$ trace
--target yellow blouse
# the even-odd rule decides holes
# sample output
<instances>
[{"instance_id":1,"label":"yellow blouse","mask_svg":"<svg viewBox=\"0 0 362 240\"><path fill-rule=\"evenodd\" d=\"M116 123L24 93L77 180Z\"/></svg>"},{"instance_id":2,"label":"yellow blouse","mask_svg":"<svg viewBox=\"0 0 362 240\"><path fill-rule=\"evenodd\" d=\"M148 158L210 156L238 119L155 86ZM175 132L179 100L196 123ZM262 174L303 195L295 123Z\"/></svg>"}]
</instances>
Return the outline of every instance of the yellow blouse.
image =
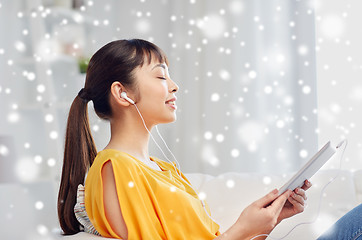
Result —
<instances>
[{"instance_id":1,"label":"yellow blouse","mask_svg":"<svg viewBox=\"0 0 362 240\"><path fill-rule=\"evenodd\" d=\"M86 211L91 221L95 228L102 236L107 237L120 238L112 229L105 215L103 199L103 192L101 170L104 164L109 160L112 162L118 198L122 210L122 214L128 230L128 239L132 240L141 239L150 239L154 240L161 239L190 239L201 240L213 239L220 235L219 230L219 225L210 219L203 208L202 204L194 190L185 183L176 172L173 165L155 158L151 158L163 171L158 171L153 169L137 159L126 153L111 149L107 149L98 153L88 173L85 184L85 205ZM182 178L189 183L185 176L181 173ZM206 205L207 209L210 215L209 207Z\"/></svg>"}]
</instances>

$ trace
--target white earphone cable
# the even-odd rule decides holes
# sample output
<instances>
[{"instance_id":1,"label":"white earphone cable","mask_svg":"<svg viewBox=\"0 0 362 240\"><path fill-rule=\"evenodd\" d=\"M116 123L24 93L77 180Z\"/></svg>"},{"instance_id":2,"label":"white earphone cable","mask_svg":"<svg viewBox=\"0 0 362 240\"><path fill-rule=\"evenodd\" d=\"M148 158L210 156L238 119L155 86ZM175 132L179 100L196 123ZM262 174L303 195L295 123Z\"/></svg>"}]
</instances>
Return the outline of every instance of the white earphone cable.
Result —
<instances>
[{"instance_id":1,"label":"white earphone cable","mask_svg":"<svg viewBox=\"0 0 362 240\"><path fill-rule=\"evenodd\" d=\"M157 125L156 128L157 132L160 138L161 138L167 149L175 160L175 164L172 163L172 162L166 155L162 149L156 141L151 133L147 127L145 123L144 119L137 106L135 103L133 103L138 113L141 118L143 124L148 133L150 134L151 138L160 150L166 159L174 168L176 173L184 183L185 183L199 196L197 191L185 180L183 178L181 175L181 172L180 165L176 158L162 137L158 130ZM203 200L199 198L200 202L201 201L203 208L210 219L216 223L217 223L217 221L211 217L206 208ZM174 166L177 165L179 166Z\"/></svg>"},{"instance_id":2,"label":"white earphone cable","mask_svg":"<svg viewBox=\"0 0 362 240\"><path fill-rule=\"evenodd\" d=\"M173 165L172 163L166 156L162 149L155 140L153 136L149 130L148 129L142 116L136 104L133 104L135 107L137 111L140 116L144 126L147 131L150 135L152 139L157 146L168 161ZM175 171L177 172L175 165L174 167Z\"/></svg>"},{"instance_id":3,"label":"white earphone cable","mask_svg":"<svg viewBox=\"0 0 362 240\"><path fill-rule=\"evenodd\" d=\"M158 135L161 139L166 147L169 153L171 154L177 165L177 167L180 171L181 173L181 168L179 163L174 155L170 149L161 135L158 129L158 127L156 124L156 130L158 134Z\"/></svg>"}]
</instances>

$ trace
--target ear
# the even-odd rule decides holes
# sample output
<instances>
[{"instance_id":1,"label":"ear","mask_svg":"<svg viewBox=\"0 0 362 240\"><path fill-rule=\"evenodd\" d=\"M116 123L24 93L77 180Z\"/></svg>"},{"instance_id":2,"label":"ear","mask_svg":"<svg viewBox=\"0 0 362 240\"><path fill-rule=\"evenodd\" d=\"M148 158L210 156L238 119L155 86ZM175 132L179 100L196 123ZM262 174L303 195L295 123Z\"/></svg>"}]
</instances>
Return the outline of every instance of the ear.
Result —
<instances>
[{"instance_id":1,"label":"ear","mask_svg":"<svg viewBox=\"0 0 362 240\"><path fill-rule=\"evenodd\" d=\"M131 105L128 101L121 97L121 92L123 91L127 92L126 91L124 87L120 82L116 81L117 82L113 82L111 86L111 97L114 102L118 104L126 107Z\"/></svg>"}]
</instances>

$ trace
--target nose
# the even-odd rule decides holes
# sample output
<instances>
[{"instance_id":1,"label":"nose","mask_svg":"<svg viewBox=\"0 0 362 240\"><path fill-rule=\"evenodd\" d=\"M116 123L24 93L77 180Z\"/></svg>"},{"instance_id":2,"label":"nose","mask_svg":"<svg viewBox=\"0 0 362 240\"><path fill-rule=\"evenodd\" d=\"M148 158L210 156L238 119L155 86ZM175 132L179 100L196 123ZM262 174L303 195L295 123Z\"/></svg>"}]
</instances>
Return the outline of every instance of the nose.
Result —
<instances>
[{"instance_id":1,"label":"nose","mask_svg":"<svg viewBox=\"0 0 362 240\"><path fill-rule=\"evenodd\" d=\"M170 83L169 81L169 91L170 93L174 93L178 91L179 87L178 86L173 80L169 79Z\"/></svg>"}]
</instances>

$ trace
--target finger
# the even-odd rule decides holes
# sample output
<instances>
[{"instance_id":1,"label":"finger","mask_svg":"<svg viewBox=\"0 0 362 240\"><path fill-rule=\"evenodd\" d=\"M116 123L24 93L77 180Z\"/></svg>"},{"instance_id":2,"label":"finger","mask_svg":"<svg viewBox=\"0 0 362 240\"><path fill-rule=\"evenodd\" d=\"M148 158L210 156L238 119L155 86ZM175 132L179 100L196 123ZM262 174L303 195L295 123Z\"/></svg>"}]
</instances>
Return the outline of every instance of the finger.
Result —
<instances>
[{"instance_id":1,"label":"finger","mask_svg":"<svg viewBox=\"0 0 362 240\"><path fill-rule=\"evenodd\" d=\"M312 184L309 180L305 180L304 183L304 185L302 187L303 190L308 190L312 185Z\"/></svg>"},{"instance_id":2,"label":"finger","mask_svg":"<svg viewBox=\"0 0 362 240\"><path fill-rule=\"evenodd\" d=\"M291 190L288 190L281 195L272 203L270 207L273 209L275 215L278 216L280 213L285 203L291 194Z\"/></svg>"},{"instance_id":3,"label":"finger","mask_svg":"<svg viewBox=\"0 0 362 240\"><path fill-rule=\"evenodd\" d=\"M298 212L303 212L304 210L304 204L302 204L295 199L296 198L290 197L289 196L288 200L293 206L294 209Z\"/></svg>"},{"instance_id":4,"label":"finger","mask_svg":"<svg viewBox=\"0 0 362 240\"><path fill-rule=\"evenodd\" d=\"M256 202L255 200L255 204L259 206L260 207L264 207L268 205L278 197L278 191L279 190L275 189L263 197L259 199Z\"/></svg>"},{"instance_id":5,"label":"finger","mask_svg":"<svg viewBox=\"0 0 362 240\"><path fill-rule=\"evenodd\" d=\"M295 193L292 193L290 197L288 198L291 199L295 199L293 200L300 204L304 206L305 202L305 200L302 196ZM291 203L294 205L292 202Z\"/></svg>"},{"instance_id":6,"label":"finger","mask_svg":"<svg viewBox=\"0 0 362 240\"><path fill-rule=\"evenodd\" d=\"M305 190L302 189L302 188L298 188L294 190L295 194L299 195L300 196L305 200L307 200L307 198Z\"/></svg>"}]
</instances>

